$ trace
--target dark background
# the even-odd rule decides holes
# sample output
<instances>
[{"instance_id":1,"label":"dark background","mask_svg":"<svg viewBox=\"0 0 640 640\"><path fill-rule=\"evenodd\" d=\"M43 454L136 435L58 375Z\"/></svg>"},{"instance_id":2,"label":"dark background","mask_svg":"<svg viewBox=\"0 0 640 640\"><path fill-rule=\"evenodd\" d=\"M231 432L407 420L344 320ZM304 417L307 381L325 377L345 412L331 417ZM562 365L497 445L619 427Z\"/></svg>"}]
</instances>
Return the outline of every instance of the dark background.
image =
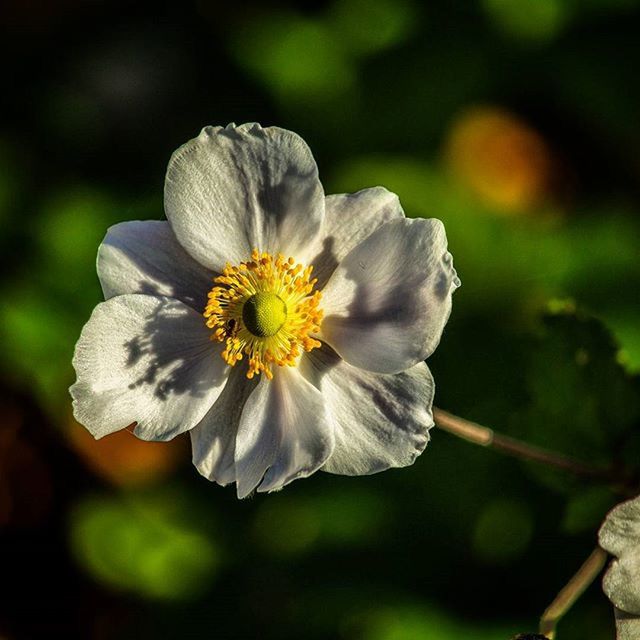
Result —
<instances>
[{"instance_id":1,"label":"dark background","mask_svg":"<svg viewBox=\"0 0 640 640\"><path fill-rule=\"evenodd\" d=\"M207 483L190 464L188 437L166 444L141 442L125 431L96 443L70 416L71 355L81 327L100 298L94 254L108 226L119 221L162 217L163 174L171 152L205 125L252 121L294 129L312 146L327 194L381 184L398 193L408 215L442 218L462 283L441 346L429 362L437 381L437 405L517 437L594 463L637 471L640 461L640 333L638 295L640 280L640 84L638 80L640 4L633 0L485 0L479 1L335 0L301 8L289 2L227 3L26 2L5 0L0 10L1 109L0 140L0 508L0 638L339 638L350 640L504 638L536 627L539 615L595 546L598 524L621 492L473 447L435 429L431 444L413 467L360 479L317 474L278 493L237 502L235 492ZM613 639L612 613L596 582L562 622L559 639Z\"/></svg>"}]
</instances>

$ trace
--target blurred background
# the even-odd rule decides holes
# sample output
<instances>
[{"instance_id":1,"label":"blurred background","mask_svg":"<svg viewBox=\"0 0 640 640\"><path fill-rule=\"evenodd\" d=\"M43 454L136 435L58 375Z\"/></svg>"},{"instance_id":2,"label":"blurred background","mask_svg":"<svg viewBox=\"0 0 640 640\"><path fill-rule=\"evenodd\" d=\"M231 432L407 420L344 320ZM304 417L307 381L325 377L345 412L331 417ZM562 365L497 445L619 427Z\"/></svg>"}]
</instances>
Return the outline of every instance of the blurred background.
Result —
<instances>
[{"instance_id":1,"label":"blurred background","mask_svg":"<svg viewBox=\"0 0 640 640\"><path fill-rule=\"evenodd\" d=\"M222 3L205 2L132 3L83 0L4 0L0 9L0 48L4 81L0 142L0 574L5 587L0 609L0 638L227 638L383 640L501 640L537 627L537 618L594 547L598 523L619 497L609 488L501 457L434 429L430 445L413 467L364 478L348 478L319 473L278 493L237 502L233 488L221 488L202 479L191 465L187 436L168 443L143 443L125 431L96 442L72 419L67 388L74 380L70 357L80 330L101 295L95 271L95 252L109 225L125 220L161 218L164 170L171 152L206 125L257 120L298 131L313 149L328 194L382 185L398 193L408 215L442 218L463 286L454 295L454 310L437 353L428 361L437 380L436 405L522 439L601 464L640 467L640 81L640 2L633 0L332 0L301 7L290 2ZM596 582L562 622L559 639L613 639L612 613Z\"/></svg>"}]
</instances>

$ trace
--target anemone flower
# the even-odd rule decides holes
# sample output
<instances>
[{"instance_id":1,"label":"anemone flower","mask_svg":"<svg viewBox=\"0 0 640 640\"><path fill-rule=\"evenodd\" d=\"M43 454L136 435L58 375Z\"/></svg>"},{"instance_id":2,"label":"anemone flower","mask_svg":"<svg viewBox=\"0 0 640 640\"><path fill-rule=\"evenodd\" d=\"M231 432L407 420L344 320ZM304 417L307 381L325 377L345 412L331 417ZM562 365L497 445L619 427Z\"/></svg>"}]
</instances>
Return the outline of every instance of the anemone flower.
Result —
<instances>
[{"instance_id":1,"label":"anemone flower","mask_svg":"<svg viewBox=\"0 0 640 640\"><path fill-rule=\"evenodd\" d=\"M135 423L134 435L147 440L167 440L189 430L195 465L203 476L224 486L235 481L238 497L276 490L319 469L336 474L362 475L411 464L428 443L434 383L424 359L435 350L450 312L452 292L459 285L440 220L406 218L396 195L380 187L325 197L312 153L299 135L279 128L248 125L206 128L174 153L167 169L164 197L167 221L132 221L111 226L98 252L97 269L106 301L98 304L82 331L73 360L78 380L71 388L75 416L97 439Z\"/></svg>"}]
</instances>

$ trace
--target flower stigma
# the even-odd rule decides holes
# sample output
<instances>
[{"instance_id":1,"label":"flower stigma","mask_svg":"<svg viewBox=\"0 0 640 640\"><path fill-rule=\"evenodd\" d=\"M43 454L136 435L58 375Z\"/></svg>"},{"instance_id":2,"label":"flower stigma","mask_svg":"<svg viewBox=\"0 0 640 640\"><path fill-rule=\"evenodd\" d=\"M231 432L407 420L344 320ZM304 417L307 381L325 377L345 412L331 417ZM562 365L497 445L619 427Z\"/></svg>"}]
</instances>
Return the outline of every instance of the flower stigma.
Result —
<instances>
[{"instance_id":1,"label":"flower stigma","mask_svg":"<svg viewBox=\"0 0 640 640\"><path fill-rule=\"evenodd\" d=\"M249 332L258 337L269 337L275 335L286 321L287 313L287 308L284 302L279 296L274 293L268 292L261 292L253 295L244 303L242 311L242 318L245 325Z\"/></svg>"},{"instance_id":2,"label":"flower stigma","mask_svg":"<svg viewBox=\"0 0 640 640\"><path fill-rule=\"evenodd\" d=\"M263 372L268 379L273 379L272 366L296 366L301 350L310 351L322 344L310 335L319 331L322 318L322 310L318 308L322 292L313 289L318 279L310 279L313 267L296 264L292 257L286 258L281 253L274 256L254 249L249 260L236 265L227 264L221 275L214 279L215 285L208 294L208 301L203 314L206 319L206 325L214 331L210 339L225 343L221 356L232 367L246 355L248 360L247 379Z\"/></svg>"}]
</instances>

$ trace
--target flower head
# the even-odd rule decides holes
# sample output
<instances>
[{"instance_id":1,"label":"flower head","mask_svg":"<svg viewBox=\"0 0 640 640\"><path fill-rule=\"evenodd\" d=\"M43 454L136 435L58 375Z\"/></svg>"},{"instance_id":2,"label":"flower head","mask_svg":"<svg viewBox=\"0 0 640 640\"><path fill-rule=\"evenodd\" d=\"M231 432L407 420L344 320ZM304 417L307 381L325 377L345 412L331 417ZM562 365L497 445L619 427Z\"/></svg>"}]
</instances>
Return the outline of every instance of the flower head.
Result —
<instances>
[{"instance_id":1,"label":"flower head","mask_svg":"<svg viewBox=\"0 0 640 640\"><path fill-rule=\"evenodd\" d=\"M412 463L426 445L432 421L433 380L424 360L435 350L451 309L451 294L459 284L447 247L444 228L438 220L406 219L397 197L380 186L347 195L324 196L314 159L304 141L291 131L250 125L206 128L172 155L164 184L167 221L125 222L110 228L98 252L98 272L106 301L98 305L81 333L73 360L78 380L71 388L75 417L98 438L135 423L134 434L146 440L169 440L181 432L190 431L194 464L204 476L223 485L235 482L240 498L256 490L269 492L321 469L338 474L367 474Z\"/></svg>"}]
</instances>

